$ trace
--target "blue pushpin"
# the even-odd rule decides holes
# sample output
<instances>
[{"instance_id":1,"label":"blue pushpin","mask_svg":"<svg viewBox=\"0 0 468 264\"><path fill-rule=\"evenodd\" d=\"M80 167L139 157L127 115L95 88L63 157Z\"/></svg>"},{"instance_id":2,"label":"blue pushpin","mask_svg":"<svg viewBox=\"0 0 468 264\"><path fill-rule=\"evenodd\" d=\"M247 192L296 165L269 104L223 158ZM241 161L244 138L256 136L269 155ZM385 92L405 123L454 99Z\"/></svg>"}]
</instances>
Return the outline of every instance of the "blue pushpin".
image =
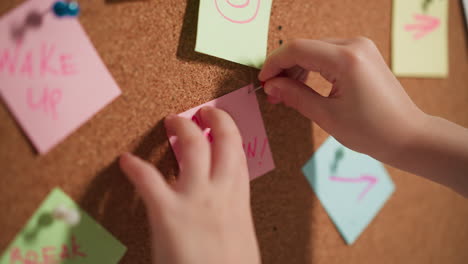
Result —
<instances>
[{"instance_id":1,"label":"blue pushpin","mask_svg":"<svg viewBox=\"0 0 468 264\"><path fill-rule=\"evenodd\" d=\"M78 3L74 1L69 2L67 1L59 1L55 2L52 8L55 15L59 17L69 16L74 17L78 16L78 15L80 11Z\"/></svg>"},{"instance_id":2,"label":"blue pushpin","mask_svg":"<svg viewBox=\"0 0 468 264\"><path fill-rule=\"evenodd\" d=\"M75 17L79 15L80 11L79 4L75 1L64 0L59 0L54 3L51 9L49 9L45 12L32 11L26 16L25 20L21 25L13 27L11 32L12 38L16 41L21 40L28 29L33 28L37 28L41 26L43 22L43 17L50 13L51 10L57 17L63 17L67 16L71 17Z\"/></svg>"}]
</instances>

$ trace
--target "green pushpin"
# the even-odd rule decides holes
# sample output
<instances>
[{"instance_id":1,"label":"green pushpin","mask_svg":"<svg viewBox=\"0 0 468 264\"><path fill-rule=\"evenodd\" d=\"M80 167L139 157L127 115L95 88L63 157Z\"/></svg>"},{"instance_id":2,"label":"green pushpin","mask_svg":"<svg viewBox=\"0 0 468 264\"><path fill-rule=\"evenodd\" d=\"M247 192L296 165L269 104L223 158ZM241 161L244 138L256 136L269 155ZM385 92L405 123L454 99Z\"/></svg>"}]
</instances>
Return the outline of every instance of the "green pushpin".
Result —
<instances>
[{"instance_id":1,"label":"green pushpin","mask_svg":"<svg viewBox=\"0 0 468 264\"><path fill-rule=\"evenodd\" d=\"M423 0L422 7L423 11L426 12L427 12L427 10L429 6L433 1L434 0Z\"/></svg>"},{"instance_id":2,"label":"green pushpin","mask_svg":"<svg viewBox=\"0 0 468 264\"><path fill-rule=\"evenodd\" d=\"M344 149L343 147L339 147L335 152L335 157L333 162L330 167L331 172L334 173L335 173L338 167L339 162L344 158Z\"/></svg>"}]
</instances>

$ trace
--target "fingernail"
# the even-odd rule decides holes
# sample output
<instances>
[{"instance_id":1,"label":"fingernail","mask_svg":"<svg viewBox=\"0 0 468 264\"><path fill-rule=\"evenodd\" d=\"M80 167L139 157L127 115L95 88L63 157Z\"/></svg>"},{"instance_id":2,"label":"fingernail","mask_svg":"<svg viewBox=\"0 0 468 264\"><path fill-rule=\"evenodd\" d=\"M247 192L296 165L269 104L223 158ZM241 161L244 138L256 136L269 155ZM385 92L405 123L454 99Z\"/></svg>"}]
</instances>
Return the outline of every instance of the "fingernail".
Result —
<instances>
[{"instance_id":1,"label":"fingernail","mask_svg":"<svg viewBox=\"0 0 468 264\"><path fill-rule=\"evenodd\" d=\"M208 110L215 108L212 106L203 106L200 110L201 112L210 111Z\"/></svg>"},{"instance_id":2,"label":"fingernail","mask_svg":"<svg viewBox=\"0 0 468 264\"><path fill-rule=\"evenodd\" d=\"M208 111L212 108L214 107L209 106L205 106L203 107L199 110L199 117L201 120L200 119L200 124L198 124L199 126L203 123L202 119L203 121L206 111Z\"/></svg>"},{"instance_id":3,"label":"fingernail","mask_svg":"<svg viewBox=\"0 0 468 264\"><path fill-rule=\"evenodd\" d=\"M173 119L178 115L172 114L168 114L170 115L166 116L165 120L169 120Z\"/></svg>"},{"instance_id":4,"label":"fingernail","mask_svg":"<svg viewBox=\"0 0 468 264\"><path fill-rule=\"evenodd\" d=\"M164 120L164 126L166 130L166 134L169 136L172 135L172 134L169 123L170 123L170 121L175 119L178 116L174 114L171 114L167 116L166 117Z\"/></svg>"},{"instance_id":5,"label":"fingernail","mask_svg":"<svg viewBox=\"0 0 468 264\"><path fill-rule=\"evenodd\" d=\"M165 117L164 122L165 127L167 124L167 122L169 122L177 117L177 115L173 114L169 114L169 115Z\"/></svg>"},{"instance_id":6,"label":"fingernail","mask_svg":"<svg viewBox=\"0 0 468 264\"><path fill-rule=\"evenodd\" d=\"M266 80L263 80L262 75L263 75L261 70L257 77L259 81L264 81Z\"/></svg>"},{"instance_id":7,"label":"fingernail","mask_svg":"<svg viewBox=\"0 0 468 264\"><path fill-rule=\"evenodd\" d=\"M280 98L279 90L276 86L272 84L267 82L264 86L265 93L273 97Z\"/></svg>"},{"instance_id":8,"label":"fingernail","mask_svg":"<svg viewBox=\"0 0 468 264\"><path fill-rule=\"evenodd\" d=\"M128 152L124 152L126 153L122 153L120 157L120 161L121 163L119 164L124 164L126 159L127 161L132 159L134 158L133 154L132 154Z\"/></svg>"}]
</instances>

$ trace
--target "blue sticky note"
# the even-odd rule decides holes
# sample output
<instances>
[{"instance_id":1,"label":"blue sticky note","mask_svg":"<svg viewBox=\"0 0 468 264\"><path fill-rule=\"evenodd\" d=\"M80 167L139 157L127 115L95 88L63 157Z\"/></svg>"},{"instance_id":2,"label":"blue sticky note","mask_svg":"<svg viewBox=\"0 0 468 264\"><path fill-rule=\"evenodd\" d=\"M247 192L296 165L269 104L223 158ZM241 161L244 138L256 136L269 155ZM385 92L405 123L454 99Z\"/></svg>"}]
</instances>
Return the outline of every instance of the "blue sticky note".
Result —
<instances>
[{"instance_id":1,"label":"blue sticky note","mask_svg":"<svg viewBox=\"0 0 468 264\"><path fill-rule=\"evenodd\" d=\"M329 137L302 169L311 186L334 223L345 240L347 244L352 244L363 231L375 216L393 192L395 188L393 183L387 172L381 163L374 159L366 155L356 152L345 147L332 137Z\"/></svg>"}]
</instances>

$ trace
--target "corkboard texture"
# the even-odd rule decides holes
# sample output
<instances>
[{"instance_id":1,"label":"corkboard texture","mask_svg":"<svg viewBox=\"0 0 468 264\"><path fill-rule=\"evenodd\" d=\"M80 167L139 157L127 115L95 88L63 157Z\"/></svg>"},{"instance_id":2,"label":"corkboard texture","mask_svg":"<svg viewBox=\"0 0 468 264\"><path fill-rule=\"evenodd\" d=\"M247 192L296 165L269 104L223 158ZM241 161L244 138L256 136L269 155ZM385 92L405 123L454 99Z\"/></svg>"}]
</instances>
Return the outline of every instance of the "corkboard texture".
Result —
<instances>
[{"instance_id":1,"label":"corkboard texture","mask_svg":"<svg viewBox=\"0 0 468 264\"><path fill-rule=\"evenodd\" d=\"M130 151L152 162L168 175L175 175L176 162L167 141L161 121L168 114L181 112L242 87L251 82L257 73L255 69L194 52L198 5L198 0L81 0L82 13L79 20L122 90L123 94L48 153L39 157L4 103L0 104L0 251L6 247L52 188L59 186L76 201L93 217L129 248L121 264L150 263L148 228L143 204L118 167L117 158L123 151ZM386 166L396 185L396 192L353 246L346 245L299 169L327 137L325 132L292 110L267 104L265 94L259 93L259 101L277 168L251 183L253 213L263 261L268 264L401 263L468 263L468 202L448 189L415 176ZM267 50L272 51L283 42L296 38L322 38L366 36L375 41L386 61L390 63L391 0L273 0ZM400 79L412 99L425 111L468 127L468 69L467 34L460 1L450 0L449 31L450 76L446 79ZM4 14L24 1L18 0L0 0L0 14ZM313 76L312 81L319 88L326 86L322 80Z\"/></svg>"}]
</instances>

